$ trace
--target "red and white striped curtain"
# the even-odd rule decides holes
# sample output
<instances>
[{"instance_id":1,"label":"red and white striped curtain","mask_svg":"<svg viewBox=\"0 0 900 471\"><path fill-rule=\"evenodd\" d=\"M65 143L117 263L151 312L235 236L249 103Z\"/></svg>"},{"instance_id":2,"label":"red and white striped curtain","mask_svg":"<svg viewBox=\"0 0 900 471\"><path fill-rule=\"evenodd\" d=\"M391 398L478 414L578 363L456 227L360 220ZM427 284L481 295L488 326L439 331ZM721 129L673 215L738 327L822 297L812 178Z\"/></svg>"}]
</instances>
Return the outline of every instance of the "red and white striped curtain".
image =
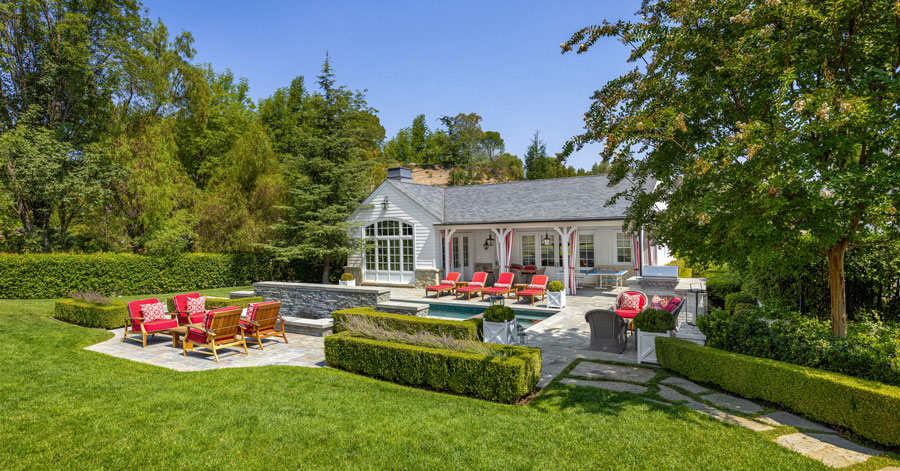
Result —
<instances>
[{"instance_id":1,"label":"red and white striped curtain","mask_svg":"<svg viewBox=\"0 0 900 471\"><path fill-rule=\"evenodd\" d=\"M640 245L638 240L635 234L632 234L632 252L631 257L633 270L635 275L639 274L640 264L639 258L640 252Z\"/></svg>"},{"instance_id":2,"label":"red and white striped curtain","mask_svg":"<svg viewBox=\"0 0 900 471\"><path fill-rule=\"evenodd\" d=\"M452 270L452 260L453 262L452 255L453 257L452 248L452 235L449 230L445 230L446 254L447 254L446 261L447 259L446 275L444 276L449 276L449 274Z\"/></svg>"},{"instance_id":3,"label":"red and white striped curtain","mask_svg":"<svg viewBox=\"0 0 900 471\"><path fill-rule=\"evenodd\" d=\"M572 230L570 235L569 250L569 294L576 295L576 273L575 269L578 258L577 235L576 236L577 230Z\"/></svg>"},{"instance_id":4,"label":"red and white striped curtain","mask_svg":"<svg viewBox=\"0 0 900 471\"><path fill-rule=\"evenodd\" d=\"M513 242L514 238L513 237L514 230L509 228L509 232L506 234L506 238L505 247L506 253L505 264L506 262L505 270L509 271L511 263L511 257Z\"/></svg>"}]
</instances>

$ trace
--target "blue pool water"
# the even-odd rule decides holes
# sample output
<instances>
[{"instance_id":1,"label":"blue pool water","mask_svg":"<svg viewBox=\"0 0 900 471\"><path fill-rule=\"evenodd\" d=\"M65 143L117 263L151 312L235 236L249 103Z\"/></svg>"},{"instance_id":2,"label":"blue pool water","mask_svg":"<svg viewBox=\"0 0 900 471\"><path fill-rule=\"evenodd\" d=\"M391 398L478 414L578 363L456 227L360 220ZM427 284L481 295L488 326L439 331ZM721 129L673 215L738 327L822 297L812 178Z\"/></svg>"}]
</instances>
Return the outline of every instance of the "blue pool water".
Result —
<instances>
[{"instance_id":1,"label":"blue pool water","mask_svg":"<svg viewBox=\"0 0 900 471\"><path fill-rule=\"evenodd\" d=\"M463 306L435 303L429 303L429 308L428 317L435 317L453 318L462 320L483 313L487 306ZM516 318L520 324L528 327L546 319L556 313L556 311L548 312L526 310L516 309Z\"/></svg>"}]
</instances>

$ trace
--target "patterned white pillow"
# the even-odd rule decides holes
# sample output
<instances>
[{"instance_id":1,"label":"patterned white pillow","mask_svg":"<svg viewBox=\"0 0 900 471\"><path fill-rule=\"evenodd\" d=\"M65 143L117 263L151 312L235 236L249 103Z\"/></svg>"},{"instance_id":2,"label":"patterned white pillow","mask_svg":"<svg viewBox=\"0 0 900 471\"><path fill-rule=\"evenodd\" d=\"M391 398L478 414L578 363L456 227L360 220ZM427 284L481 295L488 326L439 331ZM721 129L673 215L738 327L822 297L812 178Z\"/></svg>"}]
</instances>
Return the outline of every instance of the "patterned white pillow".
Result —
<instances>
[{"instance_id":1,"label":"patterned white pillow","mask_svg":"<svg viewBox=\"0 0 900 471\"><path fill-rule=\"evenodd\" d=\"M484 283L482 282L472 281L468 283L467 286L473 286L484 287Z\"/></svg>"},{"instance_id":2,"label":"patterned white pillow","mask_svg":"<svg viewBox=\"0 0 900 471\"><path fill-rule=\"evenodd\" d=\"M652 309L665 309L668 303L668 298L661 298L655 294L651 300L649 308Z\"/></svg>"},{"instance_id":3,"label":"patterned white pillow","mask_svg":"<svg viewBox=\"0 0 900 471\"><path fill-rule=\"evenodd\" d=\"M527 287L527 289L537 289L542 290L546 287L542 284L529 284Z\"/></svg>"},{"instance_id":4,"label":"patterned white pillow","mask_svg":"<svg viewBox=\"0 0 900 471\"><path fill-rule=\"evenodd\" d=\"M158 302L156 303L145 304L141 306L141 314L144 319L144 322L149 322L169 318L166 314L166 304L164 303Z\"/></svg>"},{"instance_id":5,"label":"patterned white pillow","mask_svg":"<svg viewBox=\"0 0 900 471\"><path fill-rule=\"evenodd\" d=\"M186 309L189 314L194 314L203 313L206 311L205 306L206 296L201 296L196 298L187 298Z\"/></svg>"},{"instance_id":6,"label":"patterned white pillow","mask_svg":"<svg viewBox=\"0 0 900 471\"><path fill-rule=\"evenodd\" d=\"M637 294L633 295L623 294L620 309L639 309L640 307L641 296Z\"/></svg>"},{"instance_id":7,"label":"patterned white pillow","mask_svg":"<svg viewBox=\"0 0 900 471\"><path fill-rule=\"evenodd\" d=\"M257 308L260 303L249 303L246 312L246 319L251 321L255 320L255 316L257 312Z\"/></svg>"},{"instance_id":8,"label":"patterned white pillow","mask_svg":"<svg viewBox=\"0 0 900 471\"><path fill-rule=\"evenodd\" d=\"M448 285L455 286L455 282L451 280L445 280L442 280L439 285Z\"/></svg>"},{"instance_id":9,"label":"patterned white pillow","mask_svg":"<svg viewBox=\"0 0 900 471\"><path fill-rule=\"evenodd\" d=\"M510 284L496 283L493 285L496 289L497 288L509 289L511 286Z\"/></svg>"}]
</instances>

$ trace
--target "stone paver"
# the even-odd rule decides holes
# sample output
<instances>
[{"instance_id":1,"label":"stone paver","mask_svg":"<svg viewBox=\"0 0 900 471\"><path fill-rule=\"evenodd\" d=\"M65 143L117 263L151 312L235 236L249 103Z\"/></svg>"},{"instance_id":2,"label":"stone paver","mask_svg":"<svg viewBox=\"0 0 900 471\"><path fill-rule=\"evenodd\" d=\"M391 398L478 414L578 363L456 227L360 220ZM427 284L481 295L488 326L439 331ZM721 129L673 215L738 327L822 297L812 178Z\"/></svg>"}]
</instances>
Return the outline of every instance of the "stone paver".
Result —
<instances>
[{"instance_id":1,"label":"stone paver","mask_svg":"<svg viewBox=\"0 0 900 471\"><path fill-rule=\"evenodd\" d=\"M739 412L750 414L755 414L760 412L764 409L757 404L745 399L722 393L704 395L703 398L717 406Z\"/></svg>"},{"instance_id":2,"label":"stone paver","mask_svg":"<svg viewBox=\"0 0 900 471\"><path fill-rule=\"evenodd\" d=\"M669 401L675 402L680 401L691 401L691 398L673 389L663 385L658 385L660 390L658 394L663 398Z\"/></svg>"},{"instance_id":3,"label":"stone paver","mask_svg":"<svg viewBox=\"0 0 900 471\"><path fill-rule=\"evenodd\" d=\"M738 416L733 415L702 403L692 401L685 404L690 408L694 410L711 416L722 421L730 423L758 432L773 430L773 427Z\"/></svg>"},{"instance_id":4,"label":"stone paver","mask_svg":"<svg viewBox=\"0 0 900 471\"><path fill-rule=\"evenodd\" d=\"M864 462L872 455L833 445L817 438L803 433L795 433L777 437L774 441L783 446L810 458L818 460L828 466L839 468L845 467ZM836 437L833 435L826 435L829 437Z\"/></svg>"},{"instance_id":5,"label":"stone paver","mask_svg":"<svg viewBox=\"0 0 900 471\"><path fill-rule=\"evenodd\" d=\"M878 471L900 471L900 467L889 466L891 467L887 467L879 469Z\"/></svg>"},{"instance_id":6,"label":"stone paver","mask_svg":"<svg viewBox=\"0 0 900 471\"><path fill-rule=\"evenodd\" d=\"M693 382L683 378L672 376L674 377L669 377L662 380L660 382L667 384L676 386L691 393L696 394L703 394L711 391L710 390Z\"/></svg>"},{"instance_id":7,"label":"stone paver","mask_svg":"<svg viewBox=\"0 0 900 471\"><path fill-rule=\"evenodd\" d=\"M804 430L809 430L830 433L836 433L834 430L816 422L811 421L786 411L778 411L758 417L757 420L776 426L789 426Z\"/></svg>"},{"instance_id":8,"label":"stone paver","mask_svg":"<svg viewBox=\"0 0 900 471\"><path fill-rule=\"evenodd\" d=\"M568 378L565 378L559 381L564 384L593 387L616 392L627 392L639 394L647 391L647 387L628 383L609 381L591 381Z\"/></svg>"},{"instance_id":9,"label":"stone paver","mask_svg":"<svg viewBox=\"0 0 900 471\"><path fill-rule=\"evenodd\" d=\"M605 364L584 361L578 364L573 370L569 372L570 375L594 378L612 379L644 383L654 378L656 374L654 370L647 368Z\"/></svg>"},{"instance_id":10,"label":"stone paver","mask_svg":"<svg viewBox=\"0 0 900 471\"><path fill-rule=\"evenodd\" d=\"M125 342L121 341L122 329L113 330L114 338L85 348L85 349L121 358L150 364L184 372L209 370L222 368L279 365L315 367L325 366L324 357L324 338L297 334L287 334L289 344L278 338L263 339L263 351L256 344L248 343L249 356L244 354L243 348L225 348L218 351L219 363L211 356L199 352L209 352L204 348L197 348L197 352L188 351L187 356L183 356L182 347L172 348L172 338L166 335L159 335L154 338L148 338L147 349L142 348L140 342L129 339Z\"/></svg>"},{"instance_id":11,"label":"stone paver","mask_svg":"<svg viewBox=\"0 0 900 471\"><path fill-rule=\"evenodd\" d=\"M880 451L860 445L837 435L820 433L807 433L807 435L811 437L834 446L846 449L871 456L882 455Z\"/></svg>"}]
</instances>

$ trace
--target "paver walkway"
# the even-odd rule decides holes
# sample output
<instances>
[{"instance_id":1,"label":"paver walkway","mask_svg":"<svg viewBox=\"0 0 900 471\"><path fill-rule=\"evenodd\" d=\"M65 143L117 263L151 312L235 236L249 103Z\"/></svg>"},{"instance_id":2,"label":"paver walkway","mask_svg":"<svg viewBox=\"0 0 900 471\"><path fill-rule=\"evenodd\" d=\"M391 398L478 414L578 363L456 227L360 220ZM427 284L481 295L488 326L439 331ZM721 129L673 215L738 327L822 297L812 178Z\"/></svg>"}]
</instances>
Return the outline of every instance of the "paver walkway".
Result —
<instances>
[{"instance_id":1,"label":"paver walkway","mask_svg":"<svg viewBox=\"0 0 900 471\"><path fill-rule=\"evenodd\" d=\"M560 384L599 388L610 391L633 393L650 402L674 407L681 405L720 420L758 432L784 431L774 442L832 467L840 468L864 462L882 452L852 442L840 436L831 428L784 411L776 411L762 406L746 399L719 392L677 376L669 376L663 369L638 366L617 365L594 360L579 361L573 368L559 379ZM890 467L879 471L891 471Z\"/></svg>"},{"instance_id":2,"label":"paver walkway","mask_svg":"<svg viewBox=\"0 0 900 471\"><path fill-rule=\"evenodd\" d=\"M289 344L278 338L263 339L263 351L256 344L248 343L249 355L245 355L243 348L225 348L218 351L219 363L211 356L199 352L210 352L204 348L197 348L197 352L188 351L186 358L181 347L173 347L171 337L164 335L148 338L146 348L141 348L140 340L135 341L132 337L122 343L122 328L110 331L115 335L112 339L86 347L85 349L126 359L168 368L179 371L198 371L223 368L281 365L313 367L324 367L324 338L297 334L287 334Z\"/></svg>"}]
</instances>

